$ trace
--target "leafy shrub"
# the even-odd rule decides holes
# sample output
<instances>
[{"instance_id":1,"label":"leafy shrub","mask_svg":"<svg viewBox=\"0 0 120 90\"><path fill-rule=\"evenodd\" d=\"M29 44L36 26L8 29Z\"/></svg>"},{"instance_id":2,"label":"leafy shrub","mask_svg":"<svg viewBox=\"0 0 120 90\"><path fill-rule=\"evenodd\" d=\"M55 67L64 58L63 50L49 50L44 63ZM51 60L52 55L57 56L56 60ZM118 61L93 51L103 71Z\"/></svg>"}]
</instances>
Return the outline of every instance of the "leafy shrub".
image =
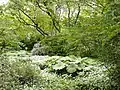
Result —
<instances>
[{"instance_id":1,"label":"leafy shrub","mask_svg":"<svg viewBox=\"0 0 120 90\"><path fill-rule=\"evenodd\" d=\"M64 86L60 88L60 90L64 90L63 88L67 87L66 86L67 85L65 83L70 83L69 84L70 89L68 90L94 90L98 89L102 90L103 89L108 90L112 89L116 87L117 88L115 83L113 82L115 81L110 81L110 79L108 75L109 73L109 66L107 69L106 66L102 65L102 63L101 62L97 63L94 59L86 58L77 58L72 56L70 57L53 56L51 57L49 57L44 65L48 66L45 68L48 68L47 71L51 72L52 75L54 75L54 73L58 74L59 81L61 77L63 81L65 80L66 82L63 83L65 84L65 86ZM51 78L52 79L48 82L50 83L51 81L53 84L55 83L59 83L58 86L59 86L61 82L57 81L57 80ZM53 80L54 80L56 81L52 82ZM47 77L50 78L49 76ZM55 88L57 87L53 87ZM51 89L52 90L53 88Z\"/></svg>"},{"instance_id":2,"label":"leafy shrub","mask_svg":"<svg viewBox=\"0 0 120 90\"><path fill-rule=\"evenodd\" d=\"M42 44L48 47L47 52L48 50L48 55L52 56L56 55L61 56L66 56L68 52L67 48L68 49L66 46L68 45L67 38L64 37L64 35L56 35L58 36L47 37L41 41Z\"/></svg>"},{"instance_id":3,"label":"leafy shrub","mask_svg":"<svg viewBox=\"0 0 120 90\"><path fill-rule=\"evenodd\" d=\"M120 34L118 31L118 33L114 35L114 36L110 38L108 42L107 41L103 48L104 51L103 52L100 58L105 62L105 63L110 64L115 66L114 70L111 74L111 78L113 81L114 79L116 83L118 83L119 88L120 86L119 84L120 80L120 74L119 76L120 70L120 65L119 67L120 63Z\"/></svg>"},{"instance_id":4,"label":"leafy shrub","mask_svg":"<svg viewBox=\"0 0 120 90\"><path fill-rule=\"evenodd\" d=\"M62 74L66 74L70 75L70 74L74 76L75 74L75 76L79 74L81 72L85 72L83 73L90 72L95 69L96 66L93 66L97 64L95 61L96 60L91 59L86 57L87 58L78 58L71 56L73 57L67 57L69 56L64 57L54 56L49 58L48 58L45 64L48 68L49 71L51 72L55 72L62 75Z\"/></svg>"},{"instance_id":5,"label":"leafy shrub","mask_svg":"<svg viewBox=\"0 0 120 90\"><path fill-rule=\"evenodd\" d=\"M0 80L1 78L0 87L1 85L0 89L3 90L3 89L8 90L14 89L14 90L22 88L22 86L26 85L30 86L36 83L37 83L38 78L39 76L40 70L31 64L30 62L22 60L20 61L11 62L10 60L5 57L1 56L0 59Z\"/></svg>"},{"instance_id":6,"label":"leafy shrub","mask_svg":"<svg viewBox=\"0 0 120 90\"><path fill-rule=\"evenodd\" d=\"M27 61L28 62L24 61L20 61L13 63L12 68L14 71L11 72L13 73L15 77L14 78L18 80L21 85L29 84L27 85L31 84L31 85L35 84L36 81L37 83L37 79L39 75L40 71L40 70L35 67L31 65L31 63Z\"/></svg>"},{"instance_id":7,"label":"leafy shrub","mask_svg":"<svg viewBox=\"0 0 120 90\"><path fill-rule=\"evenodd\" d=\"M63 28L60 34L57 34L53 36L49 36L43 39L41 42L43 45L48 46L48 50L49 52L48 54L53 56L54 55L63 56L72 55L84 57L92 57L97 58L101 55L102 57L102 52L103 54L105 50L104 46L110 39L111 38L119 31L120 26L116 24L114 20L112 20L112 16L108 16L110 15L107 13L106 14L102 16L90 17L79 17L79 21L77 22L81 23L77 26L79 27L72 27L68 28L64 27ZM119 9L118 7L117 9Z\"/></svg>"},{"instance_id":8,"label":"leafy shrub","mask_svg":"<svg viewBox=\"0 0 120 90\"><path fill-rule=\"evenodd\" d=\"M49 51L48 55L57 56L55 55L61 56L65 56L72 55L84 57L96 57L94 58L98 57L99 52L101 51L102 45L104 45L104 42L106 42L108 38L107 39L109 32L108 33L106 29L103 33L103 31L102 30L106 28L103 28L102 26L98 28L97 26L84 26L80 28L74 28L64 29L67 31L64 31L60 34L50 37L47 37L41 41L42 44L48 47L47 51L48 50ZM84 29L84 33L83 31L82 29ZM69 30L69 34L68 32Z\"/></svg>"},{"instance_id":9,"label":"leafy shrub","mask_svg":"<svg viewBox=\"0 0 120 90\"><path fill-rule=\"evenodd\" d=\"M30 49L31 51L35 43L39 42L40 41L40 37L36 34L32 33L29 33L27 34L26 35L23 39L22 37L19 42L18 43L18 44L21 48L23 50L28 50L29 51Z\"/></svg>"}]
</instances>

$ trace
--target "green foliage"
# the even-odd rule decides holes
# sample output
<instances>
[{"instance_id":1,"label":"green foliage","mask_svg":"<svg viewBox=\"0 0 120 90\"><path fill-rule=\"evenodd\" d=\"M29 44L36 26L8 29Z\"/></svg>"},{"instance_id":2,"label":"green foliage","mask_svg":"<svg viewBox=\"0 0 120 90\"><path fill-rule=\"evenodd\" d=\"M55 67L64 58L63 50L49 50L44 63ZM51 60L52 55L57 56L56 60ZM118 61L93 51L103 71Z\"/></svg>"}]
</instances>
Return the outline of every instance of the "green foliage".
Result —
<instances>
[{"instance_id":1,"label":"green foliage","mask_svg":"<svg viewBox=\"0 0 120 90\"><path fill-rule=\"evenodd\" d=\"M0 86L1 86L0 88L3 89L7 90L14 89L18 89L23 88L21 87L27 84L29 86L30 86L36 83L38 80L39 75L40 71L39 69L32 65L31 64L30 62L23 60L18 61L17 59L17 61L13 61L11 62L10 60L3 56L1 56L0 59L0 80L1 78Z\"/></svg>"},{"instance_id":2,"label":"green foliage","mask_svg":"<svg viewBox=\"0 0 120 90\"><path fill-rule=\"evenodd\" d=\"M112 73L111 74L112 79L111 77L111 79L116 81L116 84L117 82L119 86L120 79L120 75L118 74L120 71L120 65L119 67L120 61L120 42L119 44L120 40L120 36L119 32L116 34L107 42L106 43L103 49L104 50L101 56L100 57L102 60L108 64L113 64L117 67L114 68L114 72Z\"/></svg>"},{"instance_id":3,"label":"green foliage","mask_svg":"<svg viewBox=\"0 0 120 90\"><path fill-rule=\"evenodd\" d=\"M61 36L63 35L59 35L57 36L47 37L47 38L42 40L41 43L49 48L46 50L48 51L48 55L52 56L53 55L58 55L63 56L67 54L67 49L66 51L67 47L65 46L69 43L66 41L68 39L63 36L65 35Z\"/></svg>"},{"instance_id":4,"label":"green foliage","mask_svg":"<svg viewBox=\"0 0 120 90\"><path fill-rule=\"evenodd\" d=\"M120 1L118 0L74 0L73 1L67 0L10 0L8 4L0 6L0 50L0 54L7 49L8 50L18 50L23 49L31 51L32 55L48 55L53 56L57 55L58 57L53 57L49 60L46 61L39 67L44 66L43 70L45 74L44 74L38 78L41 83L37 82L38 85L31 87L28 86L36 83L36 76L39 76L38 71L35 71L36 66L30 62L24 61L31 55L25 52L20 51L20 53L16 52L16 54L7 52L9 53L4 54L8 59L2 57L0 62L0 76L3 77L0 84L4 89L9 89L13 87L13 89L19 88L23 82L26 89L30 89L51 90L94 90L99 89L103 90L104 88L110 90L110 89L115 90L119 87L120 77L119 72L120 74L120 66L119 68L120 60L120 24ZM110 65L113 69L108 72L108 68L106 71L110 78L108 78L104 72L100 73L101 68L96 64L91 64L94 60L99 61L105 62L106 65ZM47 73L46 69L49 69L50 72L53 72L52 75L48 74L48 76L42 77ZM42 44L40 47L34 48L34 44L39 42ZM70 57L66 57L67 56L74 55L82 58ZM61 33L58 34L55 30L59 30L59 33L61 28ZM115 84L110 85L110 79ZM54 72L60 75L58 77ZM62 76L61 75L66 74L66 77ZM51 78L49 78L53 75L56 75ZM90 58L83 58L88 56ZM19 61L18 60L24 59L25 60ZM77 77L70 77L69 75ZM90 59L94 57L96 59ZM60 56L66 56L64 57L59 57ZM69 80L72 78L74 80ZM42 37L42 35L46 37ZM20 80L18 79L23 78ZM95 75L98 74L98 76Z\"/></svg>"},{"instance_id":5,"label":"green foliage","mask_svg":"<svg viewBox=\"0 0 120 90\"><path fill-rule=\"evenodd\" d=\"M113 3L112 2L110 10L112 11L113 20L118 24L120 23L120 2L118 1L117 1Z\"/></svg>"},{"instance_id":6,"label":"green foliage","mask_svg":"<svg viewBox=\"0 0 120 90\"><path fill-rule=\"evenodd\" d=\"M108 78L109 71L111 67L105 68L101 62L97 62L96 60L88 58L78 58L73 56L67 57L65 57L55 56L47 58L43 64L44 65L48 64L47 65L47 67L46 67L42 70L39 69L39 64L37 61L36 64L31 62L31 61L26 58L24 61L21 57L21 59L19 59L20 56L23 57L22 53L24 51L19 52L2 54L1 58L0 59L0 69L1 71L0 76L2 80L1 79L0 85L2 86L0 89L11 90L11 89L20 90L18 89L27 90L31 89L42 90L57 90L55 89L64 90L87 90L95 90L93 89L98 88L101 90L103 89L108 90L116 88L116 89L118 88L114 86L117 84L112 81L111 82L109 76ZM53 70L58 71L63 70L64 66L69 68L68 72L67 69L66 71L68 74L69 72L69 75L66 74L58 75L55 73L49 73L48 71L48 67L49 65L49 70ZM73 78L71 74L74 73L76 67L78 71L78 69L81 71L79 71L77 76ZM11 57L9 56L16 57L16 55L19 57L12 61L13 58L9 58ZM7 57L4 56L7 55ZM39 61L40 63L42 62L40 61ZM62 72L63 71L59 72L62 73ZM72 66L73 68L70 67ZM78 67L79 64L79 68Z\"/></svg>"},{"instance_id":7,"label":"green foliage","mask_svg":"<svg viewBox=\"0 0 120 90\"><path fill-rule=\"evenodd\" d=\"M59 74L67 74L76 75L74 76L78 75L79 72L83 73L84 71L84 73L88 71L91 71L92 70L90 65L95 65L95 63L92 63L96 61L89 58L82 58L70 57L66 56L68 57L58 57L54 56L49 58L48 58L45 64L48 68L49 71L51 72L55 72Z\"/></svg>"},{"instance_id":8,"label":"green foliage","mask_svg":"<svg viewBox=\"0 0 120 90\"><path fill-rule=\"evenodd\" d=\"M39 42L40 40L40 36L34 33L29 33L27 34L26 34L24 38L20 38L18 45L20 46L22 50L26 50L25 49L29 51L32 50L33 47L35 43Z\"/></svg>"},{"instance_id":9,"label":"green foliage","mask_svg":"<svg viewBox=\"0 0 120 90\"><path fill-rule=\"evenodd\" d=\"M50 37L47 37L41 41L42 44L48 46L48 51L51 52L47 54L50 55L58 55L63 56L72 55L84 57L93 57L98 58L99 56L103 56L100 54L104 53L104 45L113 37L118 33L119 33L119 25L116 25L114 21L110 19L112 19L112 17L109 17L109 20L108 18L107 14L106 16L86 17L82 17L78 18L80 19L78 26L79 27L65 28L63 29L61 33Z\"/></svg>"},{"instance_id":10,"label":"green foliage","mask_svg":"<svg viewBox=\"0 0 120 90\"><path fill-rule=\"evenodd\" d=\"M45 62L44 64L46 67L45 71L46 70L50 72L52 73L50 74L55 74L52 72L56 72L54 73L59 74L59 77L61 77L65 79L67 83L69 83L70 88L72 89L69 90L82 90L82 88L84 88L83 90L92 90L90 89L94 90L95 88L99 88L101 90L103 89L108 90L114 88L112 87L116 88L114 87L119 88L117 87L116 87L116 83L112 81L112 83L110 80L108 74L112 71L111 67L107 67L107 68L101 64L100 64L101 62L97 63L94 59L86 58L77 58L72 56L70 57L65 57L55 56L51 56L53 57L49 57ZM63 87L59 89L61 90L66 87L64 86ZM58 82L60 81L55 80ZM65 86L66 84L64 83ZM54 88L56 88L55 86ZM71 86L72 84L72 87Z\"/></svg>"}]
</instances>

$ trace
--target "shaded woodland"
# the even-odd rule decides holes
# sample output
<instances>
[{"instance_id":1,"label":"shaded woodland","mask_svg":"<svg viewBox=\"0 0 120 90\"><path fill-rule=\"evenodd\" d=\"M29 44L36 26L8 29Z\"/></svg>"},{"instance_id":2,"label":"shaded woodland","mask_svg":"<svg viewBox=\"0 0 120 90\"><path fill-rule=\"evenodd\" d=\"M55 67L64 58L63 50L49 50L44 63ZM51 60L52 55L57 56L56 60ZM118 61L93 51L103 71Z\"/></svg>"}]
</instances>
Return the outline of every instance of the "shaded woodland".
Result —
<instances>
[{"instance_id":1,"label":"shaded woodland","mask_svg":"<svg viewBox=\"0 0 120 90\"><path fill-rule=\"evenodd\" d=\"M0 5L0 89L3 90L120 90L120 0L9 0L7 4Z\"/></svg>"}]
</instances>

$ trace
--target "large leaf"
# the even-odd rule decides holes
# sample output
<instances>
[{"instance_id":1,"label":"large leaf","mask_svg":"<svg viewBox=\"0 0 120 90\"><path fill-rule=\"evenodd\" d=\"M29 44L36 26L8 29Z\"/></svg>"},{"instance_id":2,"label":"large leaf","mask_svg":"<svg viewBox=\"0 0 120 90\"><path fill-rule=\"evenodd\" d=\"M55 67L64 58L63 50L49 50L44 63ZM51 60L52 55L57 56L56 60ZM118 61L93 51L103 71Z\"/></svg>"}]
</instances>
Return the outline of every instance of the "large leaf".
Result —
<instances>
[{"instance_id":1,"label":"large leaf","mask_svg":"<svg viewBox=\"0 0 120 90\"><path fill-rule=\"evenodd\" d=\"M69 64L71 65L68 65L67 69L66 67L67 71L67 72L72 73L76 72L78 65L77 65L73 63Z\"/></svg>"},{"instance_id":2,"label":"large leaf","mask_svg":"<svg viewBox=\"0 0 120 90\"><path fill-rule=\"evenodd\" d=\"M73 59L67 56L65 57L63 57L59 60L64 61L71 61Z\"/></svg>"},{"instance_id":3,"label":"large leaf","mask_svg":"<svg viewBox=\"0 0 120 90\"><path fill-rule=\"evenodd\" d=\"M56 70L60 70L64 68L65 68L65 64L62 62L57 63L59 64L53 65L53 69Z\"/></svg>"}]
</instances>

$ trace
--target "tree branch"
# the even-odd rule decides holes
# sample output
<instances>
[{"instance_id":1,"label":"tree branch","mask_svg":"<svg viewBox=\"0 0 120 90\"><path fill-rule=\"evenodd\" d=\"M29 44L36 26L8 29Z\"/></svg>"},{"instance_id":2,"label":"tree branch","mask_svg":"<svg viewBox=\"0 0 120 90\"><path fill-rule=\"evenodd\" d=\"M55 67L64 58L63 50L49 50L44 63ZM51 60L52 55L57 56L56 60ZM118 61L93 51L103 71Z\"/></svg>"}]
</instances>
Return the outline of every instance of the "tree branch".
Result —
<instances>
[{"instance_id":1,"label":"tree branch","mask_svg":"<svg viewBox=\"0 0 120 90\"><path fill-rule=\"evenodd\" d=\"M53 18L53 16L48 10L50 10L46 7L45 9L47 9L45 10L40 6L38 1L36 1L36 3L40 10L44 11L46 13L51 17L53 25L58 32L60 32L60 26L58 24L59 28L57 27L56 23L59 24L56 20L54 16ZM44 4L45 6L47 5L45 4Z\"/></svg>"},{"instance_id":2,"label":"tree branch","mask_svg":"<svg viewBox=\"0 0 120 90\"><path fill-rule=\"evenodd\" d=\"M32 21L33 24L30 24L26 22L22 17L19 17L20 19L18 19L20 22L24 23L25 25L30 25L37 29L36 30L44 36L46 35L48 36L48 34L46 33L38 26L38 23L35 22L29 15L22 10L22 8L19 7L17 7L18 11L21 11L28 18ZM14 2L16 5L19 5L17 2ZM22 19L20 20L20 19ZM20 15L19 15L20 16ZM22 21L21 20L22 20Z\"/></svg>"},{"instance_id":3,"label":"tree branch","mask_svg":"<svg viewBox=\"0 0 120 90\"><path fill-rule=\"evenodd\" d=\"M78 3L78 11L75 21L74 25L75 24L76 26L80 13L80 5Z\"/></svg>"},{"instance_id":4,"label":"tree branch","mask_svg":"<svg viewBox=\"0 0 120 90\"><path fill-rule=\"evenodd\" d=\"M38 24L26 13L23 10L19 9L26 16L31 20L34 25L32 25L30 24L31 26L35 27L37 29L37 31L39 31L42 35L47 35L48 36L48 34L44 32L42 29L38 26ZM24 21L25 21L25 20ZM29 24L28 25L29 25Z\"/></svg>"}]
</instances>

